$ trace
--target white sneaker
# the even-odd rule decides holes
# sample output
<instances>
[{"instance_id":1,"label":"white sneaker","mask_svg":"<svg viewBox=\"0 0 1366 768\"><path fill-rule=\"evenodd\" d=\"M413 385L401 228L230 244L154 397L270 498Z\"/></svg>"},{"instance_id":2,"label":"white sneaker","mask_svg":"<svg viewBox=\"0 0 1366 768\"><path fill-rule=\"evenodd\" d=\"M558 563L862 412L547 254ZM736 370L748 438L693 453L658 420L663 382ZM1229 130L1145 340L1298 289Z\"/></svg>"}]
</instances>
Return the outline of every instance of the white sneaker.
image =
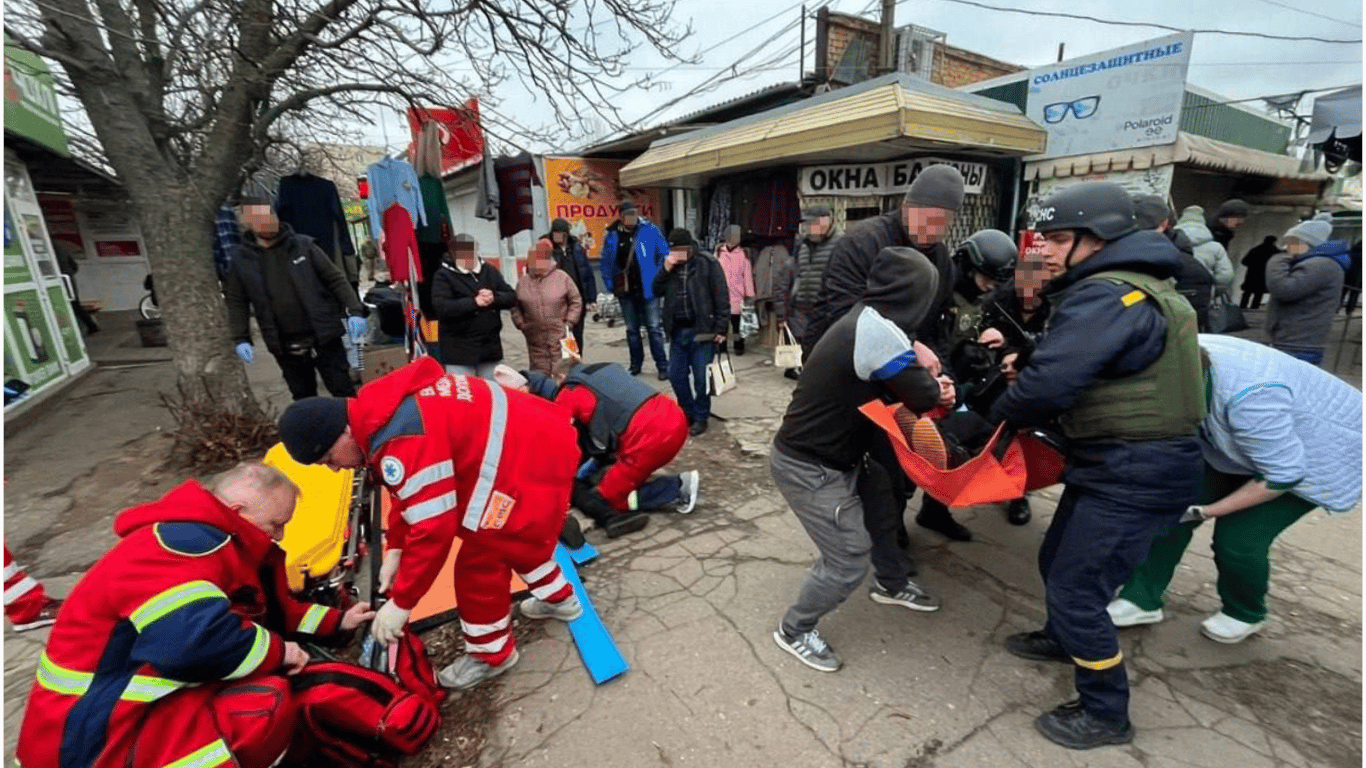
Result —
<instances>
[{"instance_id":1,"label":"white sneaker","mask_svg":"<svg viewBox=\"0 0 1366 768\"><path fill-rule=\"evenodd\" d=\"M1150 611L1144 610L1132 602L1118 597L1107 605L1107 611L1115 627L1128 627L1161 622L1164 618L1164 613L1162 609Z\"/></svg>"},{"instance_id":2,"label":"white sneaker","mask_svg":"<svg viewBox=\"0 0 1366 768\"><path fill-rule=\"evenodd\" d=\"M551 604L534 597L527 598L519 604L519 609L523 616L530 619L555 619L566 622L572 621L579 618L583 612L582 606L576 595L571 594L568 598L557 604Z\"/></svg>"},{"instance_id":3,"label":"white sneaker","mask_svg":"<svg viewBox=\"0 0 1366 768\"><path fill-rule=\"evenodd\" d=\"M679 478L681 483L680 494L676 504L677 511L682 514L687 514L693 511L697 502L700 483L700 473L694 469L680 474Z\"/></svg>"},{"instance_id":4,"label":"white sneaker","mask_svg":"<svg viewBox=\"0 0 1366 768\"><path fill-rule=\"evenodd\" d=\"M444 687L460 690L464 690L504 673L519 661L519 651L514 649L511 655L500 665L492 666L469 655L463 656L457 661L439 671L437 675L438 680Z\"/></svg>"},{"instance_id":5,"label":"white sneaker","mask_svg":"<svg viewBox=\"0 0 1366 768\"><path fill-rule=\"evenodd\" d=\"M1228 616L1221 611L1206 619L1201 625L1202 634L1214 641L1227 644L1237 644L1257 632L1264 626L1265 622L1247 623Z\"/></svg>"}]
</instances>

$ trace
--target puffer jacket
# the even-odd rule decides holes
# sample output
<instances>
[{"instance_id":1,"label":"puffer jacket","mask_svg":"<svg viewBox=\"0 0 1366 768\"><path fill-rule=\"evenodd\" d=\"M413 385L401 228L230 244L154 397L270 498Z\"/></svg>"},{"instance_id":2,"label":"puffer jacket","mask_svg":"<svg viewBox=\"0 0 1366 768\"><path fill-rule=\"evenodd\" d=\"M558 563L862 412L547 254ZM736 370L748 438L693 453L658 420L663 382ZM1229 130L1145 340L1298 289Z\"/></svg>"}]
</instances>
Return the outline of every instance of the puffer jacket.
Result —
<instances>
[{"instance_id":1,"label":"puffer jacket","mask_svg":"<svg viewBox=\"0 0 1366 768\"><path fill-rule=\"evenodd\" d=\"M1272 346L1287 351L1320 351L1324 349L1340 301L1346 273L1350 266L1349 246L1343 241L1329 241L1297 257L1281 252L1269 260L1266 270L1267 289L1270 297L1265 326Z\"/></svg>"},{"instance_id":2,"label":"puffer jacket","mask_svg":"<svg viewBox=\"0 0 1366 768\"><path fill-rule=\"evenodd\" d=\"M1215 290L1231 297L1235 274L1235 271L1223 245L1218 243L1205 223L1203 209L1199 206L1188 206L1182 213L1175 227L1188 237L1193 247L1194 256L1210 273L1213 278Z\"/></svg>"},{"instance_id":3,"label":"puffer jacket","mask_svg":"<svg viewBox=\"0 0 1366 768\"><path fill-rule=\"evenodd\" d=\"M1255 342L1223 335L1200 335L1200 343L1211 359L1210 409L1201 431L1201 448L1207 462L1216 470L1230 474L1258 476L1334 513L1347 513L1362 496L1362 392L1334 375Z\"/></svg>"},{"instance_id":4,"label":"puffer jacket","mask_svg":"<svg viewBox=\"0 0 1366 768\"><path fill-rule=\"evenodd\" d=\"M573 327L578 321L583 311L582 299L571 277L562 269L556 267L541 276L528 271L519 281L516 289L517 305L512 308L511 315L515 327L522 331L527 340L531 369L549 372L561 356L560 341L565 335L567 326Z\"/></svg>"}]
</instances>

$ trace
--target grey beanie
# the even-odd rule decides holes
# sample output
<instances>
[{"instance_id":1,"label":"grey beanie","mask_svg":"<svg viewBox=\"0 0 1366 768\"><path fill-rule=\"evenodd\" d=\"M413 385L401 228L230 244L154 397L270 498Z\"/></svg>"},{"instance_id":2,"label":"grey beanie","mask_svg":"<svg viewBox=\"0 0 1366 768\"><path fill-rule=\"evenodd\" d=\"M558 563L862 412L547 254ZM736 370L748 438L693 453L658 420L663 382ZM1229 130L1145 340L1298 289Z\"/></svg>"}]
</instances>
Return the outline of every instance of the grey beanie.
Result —
<instances>
[{"instance_id":1,"label":"grey beanie","mask_svg":"<svg viewBox=\"0 0 1366 768\"><path fill-rule=\"evenodd\" d=\"M1140 229L1149 230L1157 229L1163 221L1169 220L1175 221L1175 217L1171 215L1171 209L1160 195L1137 195L1133 197L1134 205L1134 216L1135 222Z\"/></svg>"},{"instance_id":2,"label":"grey beanie","mask_svg":"<svg viewBox=\"0 0 1366 768\"><path fill-rule=\"evenodd\" d=\"M922 170L908 188L903 201L903 206L940 208L956 212L960 209L964 195L964 180L960 172L953 166L944 164L934 164Z\"/></svg>"},{"instance_id":3,"label":"grey beanie","mask_svg":"<svg viewBox=\"0 0 1366 768\"><path fill-rule=\"evenodd\" d=\"M1331 219L1317 217L1300 223L1286 232L1284 238L1292 238L1311 247L1315 247L1323 244L1331 237L1333 226Z\"/></svg>"}]
</instances>

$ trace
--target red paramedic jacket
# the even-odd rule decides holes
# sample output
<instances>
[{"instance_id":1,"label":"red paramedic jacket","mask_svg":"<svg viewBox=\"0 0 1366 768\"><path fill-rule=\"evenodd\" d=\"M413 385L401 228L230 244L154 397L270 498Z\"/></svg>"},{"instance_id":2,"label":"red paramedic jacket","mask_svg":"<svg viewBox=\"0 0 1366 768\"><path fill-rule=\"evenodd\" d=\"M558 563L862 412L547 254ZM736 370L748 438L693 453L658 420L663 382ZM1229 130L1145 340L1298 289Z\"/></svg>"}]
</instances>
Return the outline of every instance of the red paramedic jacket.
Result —
<instances>
[{"instance_id":1,"label":"red paramedic jacket","mask_svg":"<svg viewBox=\"0 0 1366 768\"><path fill-rule=\"evenodd\" d=\"M340 611L294 600L285 586L283 551L261 531L194 481L187 481L155 502L126 510L113 525L121 539L77 584L63 605L39 665L17 744L17 762L25 768L135 768L193 764L199 768L234 764L207 703L227 682L276 672L282 667L285 637L334 634L342 620ZM165 738L147 739L148 729Z\"/></svg>"},{"instance_id":2,"label":"red paramedic jacket","mask_svg":"<svg viewBox=\"0 0 1366 768\"><path fill-rule=\"evenodd\" d=\"M365 385L348 405L351 431L368 463L392 495L387 544L404 552L389 596L400 608L411 610L437 579L457 535L465 545L485 546L499 551L525 553L545 550L548 559L568 513L569 497L580 455L570 413L551 402L474 377L447 374L433 358L423 358Z\"/></svg>"}]
</instances>

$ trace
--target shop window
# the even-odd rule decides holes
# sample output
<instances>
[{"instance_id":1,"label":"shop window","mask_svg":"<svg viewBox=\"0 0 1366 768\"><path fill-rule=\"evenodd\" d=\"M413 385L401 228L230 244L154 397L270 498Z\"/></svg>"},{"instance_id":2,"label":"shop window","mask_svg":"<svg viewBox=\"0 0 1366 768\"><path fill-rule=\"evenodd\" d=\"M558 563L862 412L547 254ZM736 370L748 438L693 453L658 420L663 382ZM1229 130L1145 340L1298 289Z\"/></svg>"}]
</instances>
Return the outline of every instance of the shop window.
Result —
<instances>
[{"instance_id":1,"label":"shop window","mask_svg":"<svg viewBox=\"0 0 1366 768\"><path fill-rule=\"evenodd\" d=\"M864 207L851 207L846 209L846 224L851 225L856 222L881 215L882 211L878 206L866 206Z\"/></svg>"}]
</instances>

